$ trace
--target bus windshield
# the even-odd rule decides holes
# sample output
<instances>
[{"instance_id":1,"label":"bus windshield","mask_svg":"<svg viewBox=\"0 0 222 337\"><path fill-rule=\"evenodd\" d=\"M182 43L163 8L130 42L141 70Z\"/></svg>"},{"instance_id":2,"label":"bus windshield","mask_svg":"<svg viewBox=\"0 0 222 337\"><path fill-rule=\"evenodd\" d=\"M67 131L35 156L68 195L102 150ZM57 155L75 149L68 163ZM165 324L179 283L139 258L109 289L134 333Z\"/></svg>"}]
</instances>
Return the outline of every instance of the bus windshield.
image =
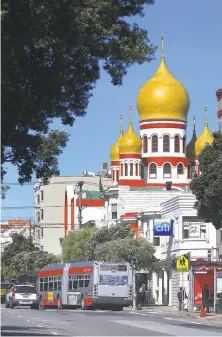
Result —
<instances>
[{"instance_id":1,"label":"bus windshield","mask_svg":"<svg viewBox=\"0 0 222 337\"><path fill-rule=\"evenodd\" d=\"M111 285L115 286L120 285L127 285L128 283L128 276L109 275L100 275L100 285Z\"/></svg>"}]
</instances>

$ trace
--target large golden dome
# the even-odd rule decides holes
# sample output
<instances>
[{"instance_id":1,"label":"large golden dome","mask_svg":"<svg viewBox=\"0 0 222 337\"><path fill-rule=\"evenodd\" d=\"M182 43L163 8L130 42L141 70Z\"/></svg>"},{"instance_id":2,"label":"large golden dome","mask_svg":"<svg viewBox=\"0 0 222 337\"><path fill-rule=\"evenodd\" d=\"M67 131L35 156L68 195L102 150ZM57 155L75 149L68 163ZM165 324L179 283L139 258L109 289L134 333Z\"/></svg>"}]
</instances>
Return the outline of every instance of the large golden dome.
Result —
<instances>
[{"instance_id":1,"label":"large golden dome","mask_svg":"<svg viewBox=\"0 0 222 337\"><path fill-rule=\"evenodd\" d=\"M122 154L141 154L142 146L141 140L136 133L133 128L132 121L131 112L132 114L132 108L130 105L130 120L129 127L127 131L121 140L119 144L119 153Z\"/></svg>"},{"instance_id":2,"label":"large golden dome","mask_svg":"<svg viewBox=\"0 0 222 337\"><path fill-rule=\"evenodd\" d=\"M207 144L212 144L214 139L210 131L208 126L207 115L207 106L205 106L205 110L206 116L205 125L204 129L202 133L196 141L195 146L195 151L196 155L199 155L203 149L204 149Z\"/></svg>"},{"instance_id":3,"label":"large golden dome","mask_svg":"<svg viewBox=\"0 0 222 337\"><path fill-rule=\"evenodd\" d=\"M146 82L140 90L137 99L137 106L140 117L140 120L153 119L165 120L166 119L182 120L186 121L188 112L189 110L190 102L188 94L186 90L180 82L174 78L168 69L165 62L164 54L163 39L164 39L162 34L162 56L160 64L158 70L150 80Z\"/></svg>"},{"instance_id":4,"label":"large golden dome","mask_svg":"<svg viewBox=\"0 0 222 337\"><path fill-rule=\"evenodd\" d=\"M123 137L124 137L123 135L122 118L122 113L120 119L121 120L120 123L120 135L116 143L111 147L110 154L111 161L118 161L119 159L119 144Z\"/></svg>"}]
</instances>

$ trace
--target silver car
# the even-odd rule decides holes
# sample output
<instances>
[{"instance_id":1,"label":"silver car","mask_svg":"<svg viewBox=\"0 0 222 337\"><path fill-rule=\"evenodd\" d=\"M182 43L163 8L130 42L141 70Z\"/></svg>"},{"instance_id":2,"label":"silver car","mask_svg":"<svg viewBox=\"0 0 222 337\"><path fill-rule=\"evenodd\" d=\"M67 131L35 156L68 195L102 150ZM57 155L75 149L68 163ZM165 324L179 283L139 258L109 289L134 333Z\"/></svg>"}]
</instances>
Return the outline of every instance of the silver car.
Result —
<instances>
[{"instance_id":1,"label":"silver car","mask_svg":"<svg viewBox=\"0 0 222 337\"><path fill-rule=\"evenodd\" d=\"M6 296L6 300L5 304L6 308L13 308L16 306L31 306L32 309L39 309L39 294L34 285L14 285L10 291Z\"/></svg>"}]
</instances>

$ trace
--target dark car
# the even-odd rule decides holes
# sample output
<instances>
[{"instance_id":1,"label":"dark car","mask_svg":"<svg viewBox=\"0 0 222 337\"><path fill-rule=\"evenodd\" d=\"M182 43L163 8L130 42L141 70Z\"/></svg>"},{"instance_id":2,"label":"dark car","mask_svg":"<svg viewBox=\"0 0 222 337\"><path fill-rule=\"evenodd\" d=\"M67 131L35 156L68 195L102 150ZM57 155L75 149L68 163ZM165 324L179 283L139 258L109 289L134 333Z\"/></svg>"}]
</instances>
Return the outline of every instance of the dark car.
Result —
<instances>
[{"instance_id":1,"label":"dark car","mask_svg":"<svg viewBox=\"0 0 222 337\"><path fill-rule=\"evenodd\" d=\"M14 284L12 283L1 283L1 290L0 288L1 294L1 303L5 303L6 297L7 294Z\"/></svg>"}]
</instances>

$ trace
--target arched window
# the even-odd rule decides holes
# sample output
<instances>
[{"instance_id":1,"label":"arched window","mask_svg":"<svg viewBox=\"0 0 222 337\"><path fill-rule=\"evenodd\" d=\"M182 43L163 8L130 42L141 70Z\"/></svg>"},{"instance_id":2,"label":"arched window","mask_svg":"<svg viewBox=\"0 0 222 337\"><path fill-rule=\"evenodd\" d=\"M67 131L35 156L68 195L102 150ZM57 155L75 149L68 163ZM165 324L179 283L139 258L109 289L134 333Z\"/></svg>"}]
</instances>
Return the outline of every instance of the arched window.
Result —
<instances>
[{"instance_id":1,"label":"arched window","mask_svg":"<svg viewBox=\"0 0 222 337\"><path fill-rule=\"evenodd\" d=\"M155 135L153 135L152 138L152 152L158 152L158 137Z\"/></svg>"},{"instance_id":2,"label":"arched window","mask_svg":"<svg viewBox=\"0 0 222 337\"><path fill-rule=\"evenodd\" d=\"M147 136L144 136L143 139L143 152L146 153L148 152L148 141Z\"/></svg>"},{"instance_id":3,"label":"arched window","mask_svg":"<svg viewBox=\"0 0 222 337\"><path fill-rule=\"evenodd\" d=\"M168 135L164 135L163 138L163 152L170 152L170 137Z\"/></svg>"},{"instance_id":4,"label":"arched window","mask_svg":"<svg viewBox=\"0 0 222 337\"><path fill-rule=\"evenodd\" d=\"M130 163L130 176L133 176L133 163Z\"/></svg>"},{"instance_id":5,"label":"arched window","mask_svg":"<svg viewBox=\"0 0 222 337\"><path fill-rule=\"evenodd\" d=\"M144 168L143 164L140 165L141 179L144 179Z\"/></svg>"},{"instance_id":6,"label":"arched window","mask_svg":"<svg viewBox=\"0 0 222 337\"><path fill-rule=\"evenodd\" d=\"M177 170L177 174L179 175L183 174L183 165L181 162L179 165L178 163Z\"/></svg>"},{"instance_id":7,"label":"arched window","mask_svg":"<svg viewBox=\"0 0 222 337\"><path fill-rule=\"evenodd\" d=\"M135 175L138 176L138 163L136 163L136 171Z\"/></svg>"},{"instance_id":8,"label":"arched window","mask_svg":"<svg viewBox=\"0 0 222 337\"><path fill-rule=\"evenodd\" d=\"M186 138L184 135L183 140L183 153L186 153Z\"/></svg>"},{"instance_id":9,"label":"arched window","mask_svg":"<svg viewBox=\"0 0 222 337\"><path fill-rule=\"evenodd\" d=\"M117 170L116 173L116 181L119 181L119 170Z\"/></svg>"},{"instance_id":10,"label":"arched window","mask_svg":"<svg viewBox=\"0 0 222 337\"><path fill-rule=\"evenodd\" d=\"M177 134L174 139L174 151L177 153L181 152L180 151L180 138Z\"/></svg>"},{"instance_id":11,"label":"arched window","mask_svg":"<svg viewBox=\"0 0 222 337\"><path fill-rule=\"evenodd\" d=\"M171 176L171 165L169 163L165 163L163 167L163 177L166 178L170 178Z\"/></svg>"},{"instance_id":12,"label":"arched window","mask_svg":"<svg viewBox=\"0 0 222 337\"><path fill-rule=\"evenodd\" d=\"M125 176L128 176L128 165L129 164L125 163Z\"/></svg>"},{"instance_id":13,"label":"arched window","mask_svg":"<svg viewBox=\"0 0 222 337\"><path fill-rule=\"evenodd\" d=\"M151 163L149 167L149 178L156 178L157 172L157 167L155 163Z\"/></svg>"}]
</instances>

